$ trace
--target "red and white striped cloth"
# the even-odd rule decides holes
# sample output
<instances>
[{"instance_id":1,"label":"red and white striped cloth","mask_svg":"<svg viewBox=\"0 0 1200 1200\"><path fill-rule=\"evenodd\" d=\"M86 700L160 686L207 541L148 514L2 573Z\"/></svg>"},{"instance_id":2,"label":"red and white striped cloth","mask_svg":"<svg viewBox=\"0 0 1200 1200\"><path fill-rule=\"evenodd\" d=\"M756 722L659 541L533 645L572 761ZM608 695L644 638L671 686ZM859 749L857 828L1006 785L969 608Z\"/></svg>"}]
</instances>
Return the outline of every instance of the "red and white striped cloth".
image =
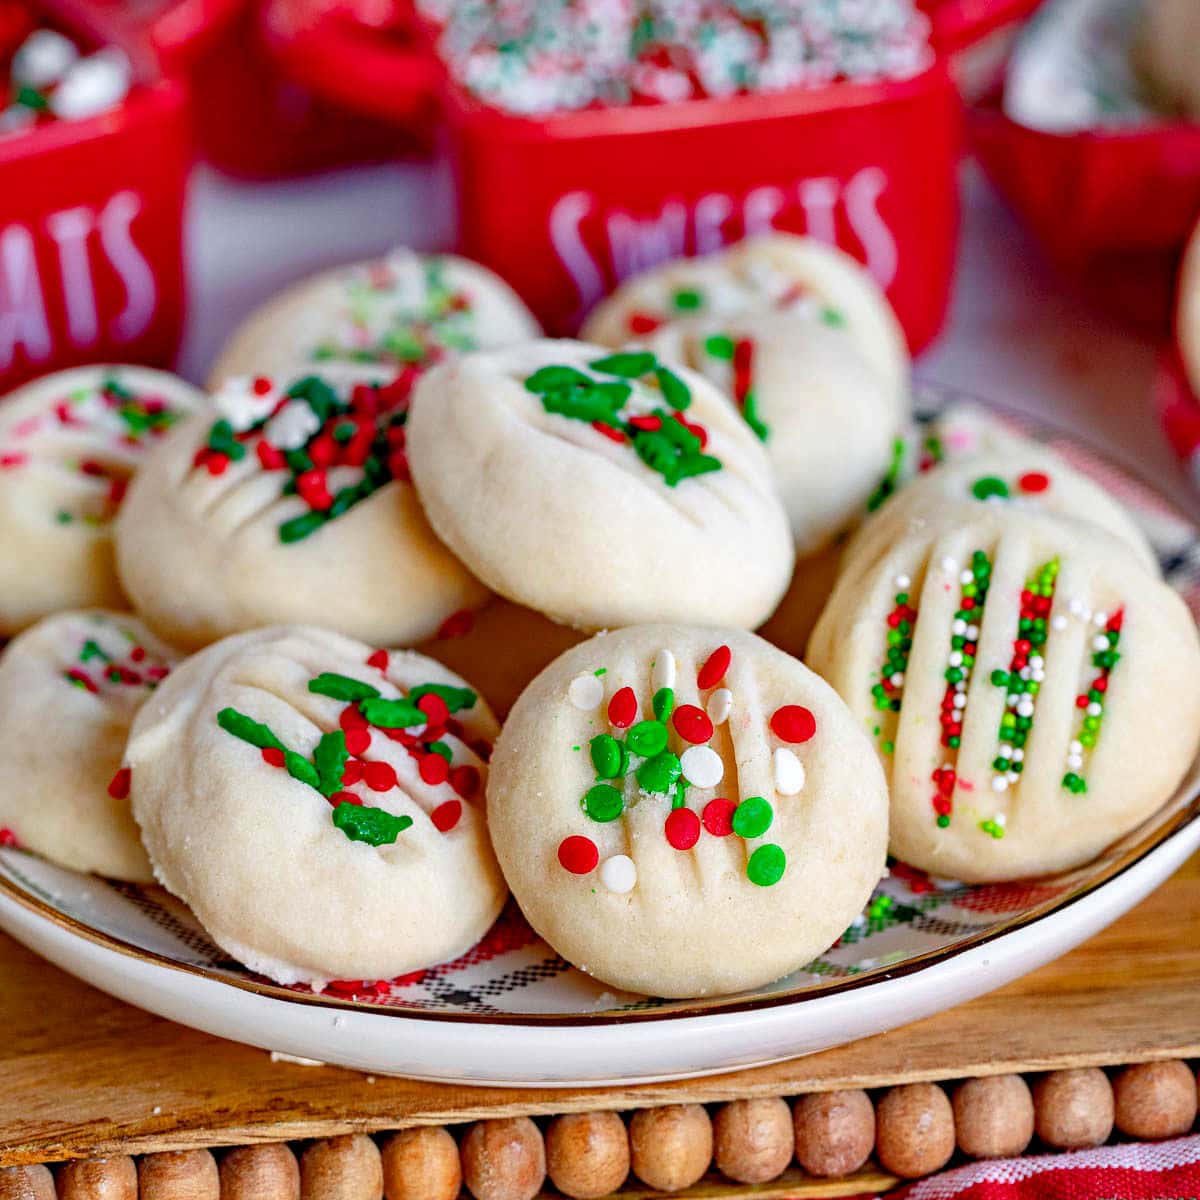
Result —
<instances>
[{"instance_id":1,"label":"red and white striped cloth","mask_svg":"<svg viewBox=\"0 0 1200 1200\"><path fill-rule=\"evenodd\" d=\"M976 1162L909 1184L888 1194L887 1200L1173 1200L1200 1197L1200 1134L1157 1143L1132 1143L1057 1154Z\"/></svg>"}]
</instances>

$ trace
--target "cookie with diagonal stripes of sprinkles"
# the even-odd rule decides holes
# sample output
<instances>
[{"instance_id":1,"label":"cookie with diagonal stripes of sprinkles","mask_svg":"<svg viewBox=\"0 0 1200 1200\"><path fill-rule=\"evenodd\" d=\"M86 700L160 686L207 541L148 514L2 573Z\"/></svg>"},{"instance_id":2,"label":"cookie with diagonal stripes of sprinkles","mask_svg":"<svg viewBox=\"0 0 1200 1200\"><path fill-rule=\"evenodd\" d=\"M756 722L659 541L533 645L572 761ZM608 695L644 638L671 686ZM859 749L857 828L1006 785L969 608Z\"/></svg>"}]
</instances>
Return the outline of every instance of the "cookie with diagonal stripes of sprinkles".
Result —
<instances>
[{"instance_id":1,"label":"cookie with diagonal stripes of sprinkles","mask_svg":"<svg viewBox=\"0 0 1200 1200\"><path fill-rule=\"evenodd\" d=\"M9 636L44 616L59 611L92 607L124 608L128 605L116 575L111 527L133 475L174 424L203 401L202 393L172 374L143 367L107 364L64 370L31 382L0 400L0 616L0 636Z\"/></svg>"},{"instance_id":2,"label":"cookie with diagonal stripes of sprinkles","mask_svg":"<svg viewBox=\"0 0 1200 1200\"><path fill-rule=\"evenodd\" d=\"M5 715L0 727L0 843L28 849L62 866L132 882L151 882L151 870L129 807L129 773L122 760L133 717L179 659L176 650L162 643L132 615L100 610L65 612L42 620L12 641L0 656L0 705Z\"/></svg>"},{"instance_id":3,"label":"cookie with diagonal stripes of sprinkles","mask_svg":"<svg viewBox=\"0 0 1200 1200\"><path fill-rule=\"evenodd\" d=\"M318 374L228 379L202 408L164 440L131 488L117 527L118 566L124 587L150 625L188 650L249 628L282 622L317 623L378 644L411 645L433 634L450 615L482 605L487 591L433 534L409 481L406 426L411 390L419 369L327 366Z\"/></svg>"},{"instance_id":4,"label":"cookie with diagonal stripes of sprinkles","mask_svg":"<svg viewBox=\"0 0 1200 1200\"><path fill-rule=\"evenodd\" d=\"M1137 551L1094 524L1025 507L959 501L899 528L856 555L840 577L808 646L808 662L837 688L875 743L891 782L891 853L931 874L974 882L1009 880L1067 869L1086 862L1164 805L1191 765L1200 744L1200 637L1182 597L1146 569Z\"/></svg>"},{"instance_id":5,"label":"cookie with diagonal stripes of sprinkles","mask_svg":"<svg viewBox=\"0 0 1200 1200\"><path fill-rule=\"evenodd\" d=\"M214 941L248 967L284 984L387 979L455 958L478 941L497 917L507 893L488 840L484 796L496 720L470 684L419 653L381 650L318 628L292 626L253 631L217 643L182 664L137 716L127 750L133 808L158 881L188 904Z\"/></svg>"},{"instance_id":6,"label":"cookie with diagonal stripes of sprinkles","mask_svg":"<svg viewBox=\"0 0 1200 1200\"><path fill-rule=\"evenodd\" d=\"M415 391L409 429L409 456L417 492L436 533L484 583L503 596L578 629L595 629L651 620L704 619L750 628L769 616L786 588L794 559L790 535L763 446L714 386L685 368L670 367L649 351L613 352L573 340L542 340L500 350L464 355L425 374Z\"/></svg>"},{"instance_id":7,"label":"cookie with diagonal stripes of sprinkles","mask_svg":"<svg viewBox=\"0 0 1200 1200\"><path fill-rule=\"evenodd\" d=\"M493 843L509 884L529 922L564 958L611 986L673 998L723 994L760 986L794 971L828 948L859 914L884 870L888 796L870 743L833 690L804 665L749 632L700 626L644 625L599 635L561 655L530 684L512 710L498 741L489 781L488 807Z\"/></svg>"}]
</instances>

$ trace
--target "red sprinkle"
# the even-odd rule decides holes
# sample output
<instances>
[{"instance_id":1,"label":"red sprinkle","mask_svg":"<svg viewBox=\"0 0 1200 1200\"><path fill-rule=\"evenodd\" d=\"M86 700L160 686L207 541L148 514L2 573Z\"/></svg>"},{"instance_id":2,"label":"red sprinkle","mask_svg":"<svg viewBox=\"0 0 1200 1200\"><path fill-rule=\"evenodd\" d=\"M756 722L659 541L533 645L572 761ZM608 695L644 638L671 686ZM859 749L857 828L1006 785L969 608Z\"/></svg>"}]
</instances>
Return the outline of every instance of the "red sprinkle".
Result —
<instances>
[{"instance_id":1,"label":"red sprinkle","mask_svg":"<svg viewBox=\"0 0 1200 1200\"><path fill-rule=\"evenodd\" d=\"M480 785L480 774L477 768L469 764L463 764L452 769L449 776L450 785L457 794L464 799L471 799L478 793Z\"/></svg>"},{"instance_id":2,"label":"red sprinkle","mask_svg":"<svg viewBox=\"0 0 1200 1200\"><path fill-rule=\"evenodd\" d=\"M348 787L362 781L365 765L359 758L349 758L343 766L342 783Z\"/></svg>"},{"instance_id":3,"label":"red sprinkle","mask_svg":"<svg viewBox=\"0 0 1200 1200\"><path fill-rule=\"evenodd\" d=\"M702 450L707 447L708 439L707 431L702 425L688 421L678 410L674 415L677 421L682 425L694 436L698 439Z\"/></svg>"},{"instance_id":4,"label":"red sprinkle","mask_svg":"<svg viewBox=\"0 0 1200 1200\"><path fill-rule=\"evenodd\" d=\"M349 791L338 791L329 797L329 802L331 806L336 807L343 803L351 804L357 806L362 806L363 802L361 798Z\"/></svg>"},{"instance_id":5,"label":"red sprinkle","mask_svg":"<svg viewBox=\"0 0 1200 1200\"><path fill-rule=\"evenodd\" d=\"M634 416L629 419L629 424L640 430L647 431L659 431L662 427L662 417L652 414L641 415Z\"/></svg>"},{"instance_id":6,"label":"red sprinkle","mask_svg":"<svg viewBox=\"0 0 1200 1200\"><path fill-rule=\"evenodd\" d=\"M727 645L722 645L713 651L698 673L697 684L700 689L707 689L715 687L722 681L729 667L731 660L731 651Z\"/></svg>"},{"instance_id":7,"label":"red sprinkle","mask_svg":"<svg viewBox=\"0 0 1200 1200\"><path fill-rule=\"evenodd\" d=\"M11 829L5 827L0 829L0 846L5 847L19 847L19 842L17 836Z\"/></svg>"},{"instance_id":8,"label":"red sprinkle","mask_svg":"<svg viewBox=\"0 0 1200 1200\"><path fill-rule=\"evenodd\" d=\"M357 728L367 728L368 722L356 705L348 705L339 715L339 725L346 731Z\"/></svg>"},{"instance_id":9,"label":"red sprinkle","mask_svg":"<svg viewBox=\"0 0 1200 1200\"><path fill-rule=\"evenodd\" d=\"M733 800L722 797L717 797L708 802L704 808L702 817L704 827L712 836L721 837L729 836L732 832L732 821L737 805Z\"/></svg>"},{"instance_id":10,"label":"red sprinkle","mask_svg":"<svg viewBox=\"0 0 1200 1200\"><path fill-rule=\"evenodd\" d=\"M67 677L73 682L84 688L87 691L93 694L98 694L99 689L95 682L87 675L82 671L76 668L70 668L66 673Z\"/></svg>"},{"instance_id":11,"label":"red sprinkle","mask_svg":"<svg viewBox=\"0 0 1200 1200\"><path fill-rule=\"evenodd\" d=\"M672 721L677 732L686 741L693 744L707 743L712 737L714 732L713 723L703 710L693 705L682 705L674 711Z\"/></svg>"},{"instance_id":12,"label":"red sprinkle","mask_svg":"<svg viewBox=\"0 0 1200 1200\"><path fill-rule=\"evenodd\" d=\"M569 872L580 875L588 874L598 865L599 853L597 847L589 838L581 836L569 836L561 842L557 852L560 865Z\"/></svg>"},{"instance_id":13,"label":"red sprinkle","mask_svg":"<svg viewBox=\"0 0 1200 1200\"><path fill-rule=\"evenodd\" d=\"M1042 493L1050 487L1050 479L1047 474L1037 471L1032 471L1021 475L1018 480L1018 486L1021 491L1028 493Z\"/></svg>"},{"instance_id":14,"label":"red sprinkle","mask_svg":"<svg viewBox=\"0 0 1200 1200\"><path fill-rule=\"evenodd\" d=\"M419 763L419 773L424 783L435 786L447 781L450 768L449 764L443 756L434 752L429 752L421 757Z\"/></svg>"},{"instance_id":15,"label":"red sprinkle","mask_svg":"<svg viewBox=\"0 0 1200 1200\"><path fill-rule=\"evenodd\" d=\"M395 770L388 762L369 762L364 766L363 779L369 789L378 792L386 792L396 786L397 778Z\"/></svg>"},{"instance_id":16,"label":"red sprinkle","mask_svg":"<svg viewBox=\"0 0 1200 1200\"><path fill-rule=\"evenodd\" d=\"M668 843L677 850L684 851L691 849L698 841L701 830L701 820L694 811L685 807L671 810L665 822L665 833Z\"/></svg>"},{"instance_id":17,"label":"red sprinkle","mask_svg":"<svg viewBox=\"0 0 1200 1200\"><path fill-rule=\"evenodd\" d=\"M366 665L385 672L388 669L390 660L388 651L384 649L378 649L371 654L366 661Z\"/></svg>"},{"instance_id":18,"label":"red sprinkle","mask_svg":"<svg viewBox=\"0 0 1200 1200\"><path fill-rule=\"evenodd\" d=\"M441 697L433 693L426 693L417 702L417 708L426 715L428 725L432 727L441 727L449 720L450 714L447 704Z\"/></svg>"},{"instance_id":19,"label":"red sprinkle","mask_svg":"<svg viewBox=\"0 0 1200 1200\"><path fill-rule=\"evenodd\" d=\"M633 312L628 319L628 327L630 332L634 334L648 334L658 329L662 323L661 319L649 313L643 312Z\"/></svg>"},{"instance_id":20,"label":"red sprinkle","mask_svg":"<svg viewBox=\"0 0 1200 1200\"><path fill-rule=\"evenodd\" d=\"M432 823L439 832L446 833L455 828L461 818L462 812L462 805L460 800L449 800L436 807L430 815Z\"/></svg>"},{"instance_id":21,"label":"red sprinkle","mask_svg":"<svg viewBox=\"0 0 1200 1200\"><path fill-rule=\"evenodd\" d=\"M459 610L445 619L439 627L436 635L437 639L447 639L464 636L474 628L475 615L471 610Z\"/></svg>"},{"instance_id":22,"label":"red sprinkle","mask_svg":"<svg viewBox=\"0 0 1200 1200\"><path fill-rule=\"evenodd\" d=\"M816 731L816 722L810 710L802 706L794 705L786 705L777 709L770 719L770 726L773 733L783 741L794 743L804 743L811 739Z\"/></svg>"},{"instance_id":23,"label":"red sprinkle","mask_svg":"<svg viewBox=\"0 0 1200 1200\"><path fill-rule=\"evenodd\" d=\"M632 687L626 686L618 690L610 700L608 708L608 719L611 725L617 728L629 728L636 719L638 711L638 702Z\"/></svg>"},{"instance_id":24,"label":"red sprinkle","mask_svg":"<svg viewBox=\"0 0 1200 1200\"><path fill-rule=\"evenodd\" d=\"M253 389L254 393L261 396L269 393L272 389L272 383L270 379L266 377L257 377L253 383Z\"/></svg>"},{"instance_id":25,"label":"red sprinkle","mask_svg":"<svg viewBox=\"0 0 1200 1200\"><path fill-rule=\"evenodd\" d=\"M296 478L296 493L313 509L324 512L333 505L333 496L329 491L324 470L312 469L301 473Z\"/></svg>"},{"instance_id":26,"label":"red sprinkle","mask_svg":"<svg viewBox=\"0 0 1200 1200\"><path fill-rule=\"evenodd\" d=\"M261 755L264 762L273 767L282 768L285 764L285 756L284 751L275 747L264 747L261 751Z\"/></svg>"},{"instance_id":27,"label":"red sprinkle","mask_svg":"<svg viewBox=\"0 0 1200 1200\"><path fill-rule=\"evenodd\" d=\"M21 453L10 453L0 454L0 468L11 468L24 465L27 461L27 456Z\"/></svg>"},{"instance_id":28,"label":"red sprinkle","mask_svg":"<svg viewBox=\"0 0 1200 1200\"><path fill-rule=\"evenodd\" d=\"M230 463L230 459L226 454L218 452L208 452L205 457L204 464L209 474L213 476L220 476L225 472Z\"/></svg>"},{"instance_id":29,"label":"red sprinkle","mask_svg":"<svg viewBox=\"0 0 1200 1200\"><path fill-rule=\"evenodd\" d=\"M345 742L348 753L355 756L363 754L368 750L371 744L371 734L369 728L356 726L345 729Z\"/></svg>"},{"instance_id":30,"label":"red sprinkle","mask_svg":"<svg viewBox=\"0 0 1200 1200\"><path fill-rule=\"evenodd\" d=\"M115 799L127 799L130 793L131 777L131 770L127 767L122 767L115 773L107 788L109 796Z\"/></svg>"},{"instance_id":31,"label":"red sprinkle","mask_svg":"<svg viewBox=\"0 0 1200 1200\"><path fill-rule=\"evenodd\" d=\"M626 439L625 434L620 430L601 421L593 421L592 428L597 432L614 442L623 444Z\"/></svg>"},{"instance_id":32,"label":"red sprinkle","mask_svg":"<svg viewBox=\"0 0 1200 1200\"><path fill-rule=\"evenodd\" d=\"M339 447L333 437L328 434L322 433L312 440L308 447L308 453L314 464L318 467L327 467L332 465L338 454Z\"/></svg>"}]
</instances>

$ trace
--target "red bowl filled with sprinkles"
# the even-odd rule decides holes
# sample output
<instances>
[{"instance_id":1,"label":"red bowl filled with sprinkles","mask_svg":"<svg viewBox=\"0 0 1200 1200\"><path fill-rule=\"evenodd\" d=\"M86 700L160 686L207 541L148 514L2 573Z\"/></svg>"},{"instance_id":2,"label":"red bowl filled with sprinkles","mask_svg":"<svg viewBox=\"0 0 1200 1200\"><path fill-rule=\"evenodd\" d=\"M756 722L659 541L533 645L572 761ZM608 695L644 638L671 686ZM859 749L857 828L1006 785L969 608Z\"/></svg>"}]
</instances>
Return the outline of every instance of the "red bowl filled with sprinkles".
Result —
<instances>
[{"instance_id":1,"label":"red bowl filled with sprinkles","mask_svg":"<svg viewBox=\"0 0 1200 1200\"><path fill-rule=\"evenodd\" d=\"M103 359L168 364L176 351L184 312L182 225L185 181L190 155L184 90L176 83L140 75L121 48L94 45L51 24L27 4L0 4L0 68L4 98L0 105L0 279L0 393L35 375L73 364Z\"/></svg>"}]
</instances>

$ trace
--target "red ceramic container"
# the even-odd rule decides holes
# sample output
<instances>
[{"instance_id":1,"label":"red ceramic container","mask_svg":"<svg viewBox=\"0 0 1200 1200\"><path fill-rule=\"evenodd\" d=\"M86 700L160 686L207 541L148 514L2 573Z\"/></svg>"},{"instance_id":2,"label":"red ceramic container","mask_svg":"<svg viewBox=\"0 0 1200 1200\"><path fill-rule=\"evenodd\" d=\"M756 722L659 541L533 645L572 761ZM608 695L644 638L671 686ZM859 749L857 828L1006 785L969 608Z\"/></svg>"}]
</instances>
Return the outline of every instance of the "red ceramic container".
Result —
<instances>
[{"instance_id":1,"label":"red ceramic container","mask_svg":"<svg viewBox=\"0 0 1200 1200\"><path fill-rule=\"evenodd\" d=\"M184 88L172 81L138 84L114 111L83 120L56 122L0 139L0 394L36 375L78 363L110 359L166 365L172 361L181 332L185 299L182 234L185 183L190 153Z\"/></svg>"}]
</instances>

